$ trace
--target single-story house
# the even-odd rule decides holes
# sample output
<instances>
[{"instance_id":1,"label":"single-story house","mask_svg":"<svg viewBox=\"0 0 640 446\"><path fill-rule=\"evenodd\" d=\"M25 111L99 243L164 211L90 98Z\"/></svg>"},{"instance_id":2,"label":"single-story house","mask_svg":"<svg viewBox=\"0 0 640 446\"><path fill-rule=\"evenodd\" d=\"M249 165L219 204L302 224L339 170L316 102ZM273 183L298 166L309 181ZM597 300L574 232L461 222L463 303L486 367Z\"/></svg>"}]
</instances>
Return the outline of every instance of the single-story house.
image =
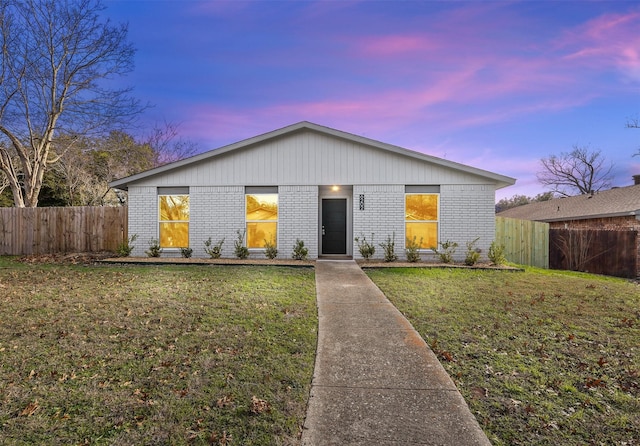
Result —
<instances>
[{"instance_id":1,"label":"single-story house","mask_svg":"<svg viewBox=\"0 0 640 446\"><path fill-rule=\"evenodd\" d=\"M633 176L634 184L626 187L618 187L602 191L570 197L558 198L547 201L533 203L509 209L499 213L498 216L502 217L545 222L549 223L550 229L587 229L617 231L640 231L640 175ZM640 237L638 237L635 246L629 246L625 248L631 251L630 257L635 258L637 267L637 276L640 277Z\"/></svg>"},{"instance_id":2,"label":"single-story house","mask_svg":"<svg viewBox=\"0 0 640 446\"><path fill-rule=\"evenodd\" d=\"M144 241L159 240L164 256L180 256L180 247L190 247L195 257L206 257L204 242L210 237L214 243L224 238L223 257L234 257L234 242L240 233L246 235L244 242L253 257L263 257L265 241L275 244L280 258L290 258L296 241L303 240L312 259L324 256L360 257L355 237L365 237L376 245L376 258L384 257L378 243L395 236L396 254L403 258L406 238L420 243L426 259L432 248L445 239L461 245L477 238L484 257L495 235L495 190L516 183L512 178L308 122L302 122L112 182L109 186L128 192L129 218L129 235L137 234L138 240L132 255L144 257ZM464 258L464 250L460 249L457 258Z\"/></svg>"}]
</instances>

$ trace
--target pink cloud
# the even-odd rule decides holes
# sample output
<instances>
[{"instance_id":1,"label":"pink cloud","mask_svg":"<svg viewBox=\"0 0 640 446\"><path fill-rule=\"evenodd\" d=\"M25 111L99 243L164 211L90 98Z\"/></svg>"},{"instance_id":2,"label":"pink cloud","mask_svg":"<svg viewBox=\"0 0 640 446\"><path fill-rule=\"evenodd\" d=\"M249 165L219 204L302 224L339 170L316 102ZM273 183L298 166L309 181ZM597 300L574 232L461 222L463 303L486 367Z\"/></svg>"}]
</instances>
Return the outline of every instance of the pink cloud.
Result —
<instances>
[{"instance_id":1,"label":"pink cloud","mask_svg":"<svg viewBox=\"0 0 640 446\"><path fill-rule=\"evenodd\" d=\"M414 35L390 35L386 36L373 36L366 39L359 43L359 49L364 55L373 56L384 56L403 55L407 53L417 52L432 51L441 47L435 40L426 36Z\"/></svg>"},{"instance_id":2,"label":"pink cloud","mask_svg":"<svg viewBox=\"0 0 640 446\"><path fill-rule=\"evenodd\" d=\"M640 11L623 14L607 14L594 19L576 28L565 34L558 44L560 48L567 48L570 52L563 57L572 63L579 62L598 68L610 66L619 70L629 81L640 82L640 23Z\"/></svg>"}]
</instances>

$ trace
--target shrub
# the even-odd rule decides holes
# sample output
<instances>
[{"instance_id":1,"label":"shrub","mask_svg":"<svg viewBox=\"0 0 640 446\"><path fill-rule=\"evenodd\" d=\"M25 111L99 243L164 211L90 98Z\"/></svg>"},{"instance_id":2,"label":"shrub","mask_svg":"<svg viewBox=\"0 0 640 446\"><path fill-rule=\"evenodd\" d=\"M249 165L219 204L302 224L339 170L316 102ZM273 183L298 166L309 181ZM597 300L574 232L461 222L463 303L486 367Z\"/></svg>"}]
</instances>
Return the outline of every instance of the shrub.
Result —
<instances>
[{"instance_id":1,"label":"shrub","mask_svg":"<svg viewBox=\"0 0 640 446\"><path fill-rule=\"evenodd\" d=\"M384 252L384 262L394 262L398 258L395 252L395 233L393 233L393 237L388 236L385 242L379 244L379 246L383 248Z\"/></svg>"},{"instance_id":2,"label":"shrub","mask_svg":"<svg viewBox=\"0 0 640 446\"><path fill-rule=\"evenodd\" d=\"M434 250L439 257L442 263L453 263L453 256L458 246L458 243L447 240L444 242L439 242L440 250L434 248Z\"/></svg>"},{"instance_id":3,"label":"shrub","mask_svg":"<svg viewBox=\"0 0 640 446\"><path fill-rule=\"evenodd\" d=\"M120 257L128 257L135 247L131 244L137 239L137 234L133 234L133 235L128 237L128 239L119 244L116 250L117 255Z\"/></svg>"},{"instance_id":4,"label":"shrub","mask_svg":"<svg viewBox=\"0 0 640 446\"><path fill-rule=\"evenodd\" d=\"M490 246L488 253L488 257L492 264L497 265L504 265L507 261L504 253L505 247L504 245L499 245L493 240Z\"/></svg>"},{"instance_id":5,"label":"shrub","mask_svg":"<svg viewBox=\"0 0 640 446\"><path fill-rule=\"evenodd\" d=\"M222 252L222 246L226 238L223 238L214 245L213 244L210 236L204 243L205 247L204 249L207 254L213 259L220 259Z\"/></svg>"},{"instance_id":6,"label":"shrub","mask_svg":"<svg viewBox=\"0 0 640 446\"><path fill-rule=\"evenodd\" d=\"M192 248L188 247L182 247L180 248L181 256L184 258L189 258L192 256L193 250Z\"/></svg>"},{"instance_id":7,"label":"shrub","mask_svg":"<svg viewBox=\"0 0 640 446\"><path fill-rule=\"evenodd\" d=\"M296 239L296 242L293 249L292 258L296 260L306 260L308 253L308 249L304 246L304 242L300 239Z\"/></svg>"},{"instance_id":8,"label":"shrub","mask_svg":"<svg viewBox=\"0 0 640 446\"><path fill-rule=\"evenodd\" d=\"M274 259L277 257L278 251L275 243L273 240L269 241L265 239L264 241L265 255L268 259Z\"/></svg>"},{"instance_id":9,"label":"shrub","mask_svg":"<svg viewBox=\"0 0 640 446\"><path fill-rule=\"evenodd\" d=\"M149 249L144 252L149 256L147 257L160 257L161 254L163 250L160 246L159 241L158 239L151 239L149 242Z\"/></svg>"},{"instance_id":10,"label":"shrub","mask_svg":"<svg viewBox=\"0 0 640 446\"><path fill-rule=\"evenodd\" d=\"M479 237L466 244L467 248L464 264L468 266L472 266L476 264L480 257L481 250L475 246L475 245L479 239Z\"/></svg>"},{"instance_id":11,"label":"shrub","mask_svg":"<svg viewBox=\"0 0 640 446\"><path fill-rule=\"evenodd\" d=\"M354 239L358 247L360 254L365 260L369 260L373 256L375 252L375 247L373 241L374 234L372 232L371 237L371 244L367 241L365 236L362 233L362 240L358 236Z\"/></svg>"},{"instance_id":12,"label":"shrub","mask_svg":"<svg viewBox=\"0 0 640 446\"><path fill-rule=\"evenodd\" d=\"M407 261L414 263L420 261L420 254L419 250L423 240L421 237L420 242L416 241L416 236L414 236L413 239L406 238L406 253Z\"/></svg>"},{"instance_id":13,"label":"shrub","mask_svg":"<svg viewBox=\"0 0 640 446\"><path fill-rule=\"evenodd\" d=\"M237 233L237 238L234 242L234 253L236 257L240 259L244 259L248 258L249 254L249 249L245 245L244 240L245 236L245 232L238 230Z\"/></svg>"}]
</instances>

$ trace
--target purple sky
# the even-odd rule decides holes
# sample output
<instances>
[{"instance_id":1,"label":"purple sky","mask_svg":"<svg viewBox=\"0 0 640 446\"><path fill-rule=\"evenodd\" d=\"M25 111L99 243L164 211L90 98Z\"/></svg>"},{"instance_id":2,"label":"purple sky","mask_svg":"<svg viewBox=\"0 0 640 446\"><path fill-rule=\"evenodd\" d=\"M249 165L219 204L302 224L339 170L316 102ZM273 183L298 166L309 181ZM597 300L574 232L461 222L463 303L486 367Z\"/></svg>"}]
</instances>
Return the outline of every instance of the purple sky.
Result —
<instances>
[{"instance_id":1,"label":"purple sky","mask_svg":"<svg viewBox=\"0 0 640 446\"><path fill-rule=\"evenodd\" d=\"M116 22L128 22L130 40L137 49L135 71L125 80L139 99L155 104L141 119L147 127L166 121L178 124L181 136L197 142L202 150L208 150L305 120L514 177L518 183L497 192L497 199L517 194L534 195L544 191L536 179L540 158L569 151L576 145L599 149L614 166L615 186L631 185L631 174L640 174L640 156L631 156L640 150L640 130L624 128L628 118L640 118L640 3L635 1L575 2L529 1L525 2L340 1L209 1L105 0L106 15Z\"/></svg>"}]
</instances>

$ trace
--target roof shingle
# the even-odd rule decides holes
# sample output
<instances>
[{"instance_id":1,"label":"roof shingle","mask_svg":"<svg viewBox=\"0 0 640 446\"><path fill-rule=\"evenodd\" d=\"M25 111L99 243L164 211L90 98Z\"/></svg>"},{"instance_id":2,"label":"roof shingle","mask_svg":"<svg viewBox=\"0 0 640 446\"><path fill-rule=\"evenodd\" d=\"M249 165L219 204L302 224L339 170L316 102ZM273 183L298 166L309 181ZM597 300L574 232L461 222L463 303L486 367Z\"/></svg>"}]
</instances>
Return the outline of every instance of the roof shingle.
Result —
<instances>
[{"instance_id":1,"label":"roof shingle","mask_svg":"<svg viewBox=\"0 0 640 446\"><path fill-rule=\"evenodd\" d=\"M555 199L547 201L533 203L509 209L497 214L498 216L503 217L546 222L632 215L640 215L640 184L597 192L592 195L582 195Z\"/></svg>"}]
</instances>

